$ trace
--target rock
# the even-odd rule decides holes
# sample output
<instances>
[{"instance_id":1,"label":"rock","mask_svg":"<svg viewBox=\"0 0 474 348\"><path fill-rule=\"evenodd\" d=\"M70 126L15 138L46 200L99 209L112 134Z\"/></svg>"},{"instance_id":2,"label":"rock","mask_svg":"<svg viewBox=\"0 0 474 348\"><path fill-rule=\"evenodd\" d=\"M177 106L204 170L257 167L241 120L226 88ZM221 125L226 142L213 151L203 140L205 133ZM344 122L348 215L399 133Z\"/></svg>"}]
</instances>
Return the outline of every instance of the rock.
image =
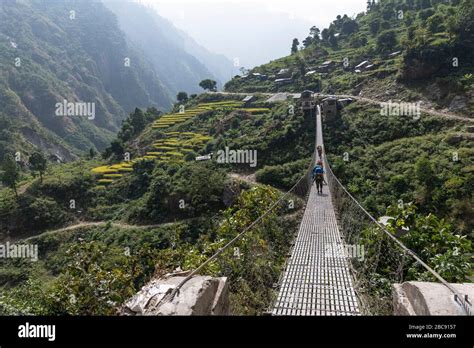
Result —
<instances>
[{"instance_id":1,"label":"rock","mask_svg":"<svg viewBox=\"0 0 474 348\"><path fill-rule=\"evenodd\" d=\"M445 93L443 93L440 87L437 83L432 83L427 89L429 92L432 98L433 99L438 101L442 99Z\"/></svg>"},{"instance_id":2,"label":"rock","mask_svg":"<svg viewBox=\"0 0 474 348\"><path fill-rule=\"evenodd\" d=\"M211 315L229 315L229 282L225 281L220 281L216 292L214 298Z\"/></svg>"},{"instance_id":3,"label":"rock","mask_svg":"<svg viewBox=\"0 0 474 348\"><path fill-rule=\"evenodd\" d=\"M447 287L440 283L411 281L406 283L392 285L392 292L394 311L394 315L466 315L461 306L454 300L454 295ZM462 284L450 284L462 295L467 295L470 300L474 299L474 284L468 283Z\"/></svg>"},{"instance_id":4,"label":"rock","mask_svg":"<svg viewBox=\"0 0 474 348\"><path fill-rule=\"evenodd\" d=\"M404 316L409 315L416 315L410 303L410 302L404 292L401 284L393 284L392 287L392 292L394 312L395 315L402 315Z\"/></svg>"},{"instance_id":5,"label":"rock","mask_svg":"<svg viewBox=\"0 0 474 348\"><path fill-rule=\"evenodd\" d=\"M457 144L461 141L463 140L463 136L460 134L452 134L450 135L449 135L445 138L445 142L451 145L453 145Z\"/></svg>"},{"instance_id":6,"label":"rock","mask_svg":"<svg viewBox=\"0 0 474 348\"><path fill-rule=\"evenodd\" d=\"M195 276L185 283L178 293L174 297L171 301L160 302L166 294L177 286L185 277L183 276L170 276L163 278L153 279L142 288L138 293L128 300L125 303L119 310L119 315L126 315L130 316L139 315L229 315L228 284L226 277L216 278L205 276Z\"/></svg>"},{"instance_id":7,"label":"rock","mask_svg":"<svg viewBox=\"0 0 474 348\"><path fill-rule=\"evenodd\" d=\"M465 97L459 96L455 96L448 107L451 112L452 110L452 112L460 110L466 107L467 103L467 101Z\"/></svg>"},{"instance_id":8,"label":"rock","mask_svg":"<svg viewBox=\"0 0 474 348\"><path fill-rule=\"evenodd\" d=\"M467 126L466 128L467 132L472 133L474 133L474 126Z\"/></svg>"},{"instance_id":9,"label":"rock","mask_svg":"<svg viewBox=\"0 0 474 348\"><path fill-rule=\"evenodd\" d=\"M242 190L241 184L240 181L233 178L233 179L230 183L225 186L221 197L222 201L226 207L230 207L235 201L239 196Z\"/></svg>"}]
</instances>

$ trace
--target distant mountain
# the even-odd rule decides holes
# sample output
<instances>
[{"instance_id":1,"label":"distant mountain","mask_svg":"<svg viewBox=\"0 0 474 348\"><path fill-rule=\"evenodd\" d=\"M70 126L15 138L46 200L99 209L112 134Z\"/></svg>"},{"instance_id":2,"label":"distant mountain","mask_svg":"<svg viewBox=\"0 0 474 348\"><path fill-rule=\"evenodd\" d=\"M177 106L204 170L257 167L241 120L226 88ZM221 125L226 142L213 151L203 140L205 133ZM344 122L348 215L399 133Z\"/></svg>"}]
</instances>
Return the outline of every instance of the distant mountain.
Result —
<instances>
[{"instance_id":1,"label":"distant mountain","mask_svg":"<svg viewBox=\"0 0 474 348\"><path fill-rule=\"evenodd\" d=\"M129 40L138 46L136 47L143 52L144 58L150 61L169 92L174 96L180 91L185 91L189 93L197 93L203 91L198 85L201 80L208 78L216 79L220 86L232 77L234 70L232 63L224 56L211 53L203 47L199 45L185 33L175 28L171 22L160 16L152 9L131 1L122 1L104 0L105 5L116 14L121 28L126 34Z\"/></svg>"},{"instance_id":2,"label":"distant mountain","mask_svg":"<svg viewBox=\"0 0 474 348\"><path fill-rule=\"evenodd\" d=\"M76 154L91 148L102 149L110 142L126 115L136 107L154 106L167 110L171 105L172 97L149 62L128 43L119 27L115 16L99 1L69 1L1 0L0 5L0 112L0 123L3 127L0 136L0 158L7 152L31 152L35 147L70 160ZM94 104L95 117L71 116L58 116L57 103L71 103L80 102ZM175 52L167 52L171 57Z\"/></svg>"},{"instance_id":3,"label":"distant mountain","mask_svg":"<svg viewBox=\"0 0 474 348\"><path fill-rule=\"evenodd\" d=\"M202 46L197 43L194 39L189 36L183 31L179 31L183 39L184 49L198 59L216 76L219 81L223 84L235 76L239 72L238 67L235 67L233 63L228 58L221 54L216 54L211 52Z\"/></svg>"}]
</instances>

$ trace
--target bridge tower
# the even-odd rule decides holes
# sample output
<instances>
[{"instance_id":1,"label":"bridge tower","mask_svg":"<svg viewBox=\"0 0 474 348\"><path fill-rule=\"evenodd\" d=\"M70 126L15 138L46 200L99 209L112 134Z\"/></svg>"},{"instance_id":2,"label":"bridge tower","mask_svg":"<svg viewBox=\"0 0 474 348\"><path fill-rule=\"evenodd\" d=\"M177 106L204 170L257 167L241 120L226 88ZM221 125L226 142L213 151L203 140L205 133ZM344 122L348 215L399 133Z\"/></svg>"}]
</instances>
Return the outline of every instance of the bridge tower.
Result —
<instances>
[{"instance_id":1,"label":"bridge tower","mask_svg":"<svg viewBox=\"0 0 474 348\"><path fill-rule=\"evenodd\" d=\"M312 111L316 110L315 109L316 104L313 95L314 97L314 92L309 90L306 90L301 93L301 98L302 110L305 112Z\"/></svg>"},{"instance_id":2,"label":"bridge tower","mask_svg":"<svg viewBox=\"0 0 474 348\"><path fill-rule=\"evenodd\" d=\"M337 117L338 113L337 102L337 98L333 97L328 97L324 99L323 99L321 104L322 108L322 115L325 121L329 121L333 120Z\"/></svg>"}]
</instances>

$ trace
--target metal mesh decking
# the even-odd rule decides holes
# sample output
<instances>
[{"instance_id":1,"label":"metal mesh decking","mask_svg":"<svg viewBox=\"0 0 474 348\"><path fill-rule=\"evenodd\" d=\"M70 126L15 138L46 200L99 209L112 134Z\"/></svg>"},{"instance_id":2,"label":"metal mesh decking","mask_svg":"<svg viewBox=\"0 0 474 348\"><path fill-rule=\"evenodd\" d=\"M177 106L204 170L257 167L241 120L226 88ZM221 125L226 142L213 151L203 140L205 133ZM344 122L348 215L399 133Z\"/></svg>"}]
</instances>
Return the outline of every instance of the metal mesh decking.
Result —
<instances>
[{"instance_id":1,"label":"metal mesh decking","mask_svg":"<svg viewBox=\"0 0 474 348\"><path fill-rule=\"evenodd\" d=\"M291 256L288 262L281 284L276 302L272 311L273 315L360 315L359 308L349 269L349 261L345 254L329 190L325 185L323 195L318 195L314 185L310 191L307 204ZM322 144L322 137L320 115L318 114L317 144Z\"/></svg>"}]
</instances>

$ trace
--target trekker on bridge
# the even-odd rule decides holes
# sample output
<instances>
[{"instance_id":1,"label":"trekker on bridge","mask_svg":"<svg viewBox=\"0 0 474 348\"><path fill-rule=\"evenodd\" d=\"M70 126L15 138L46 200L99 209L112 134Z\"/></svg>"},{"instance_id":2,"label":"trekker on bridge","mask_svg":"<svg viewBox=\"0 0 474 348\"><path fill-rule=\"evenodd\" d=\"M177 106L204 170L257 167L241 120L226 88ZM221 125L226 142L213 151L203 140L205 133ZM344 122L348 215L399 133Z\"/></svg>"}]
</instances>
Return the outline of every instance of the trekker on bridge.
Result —
<instances>
[{"instance_id":1,"label":"trekker on bridge","mask_svg":"<svg viewBox=\"0 0 474 348\"><path fill-rule=\"evenodd\" d=\"M316 183L318 194L322 194L322 190L324 179L324 174L325 172L323 168L321 160L320 162L319 160L314 168L313 167L312 174L312 178Z\"/></svg>"},{"instance_id":2,"label":"trekker on bridge","mask_svg":"<svg viewBox=\"0 0 474 348\"><path fill-rule=\"evenodd\" d=\"M320 145L318 145L317 148L318 155L321 160L322 158L322 146Z\"/></svg>"}]
</instances>

